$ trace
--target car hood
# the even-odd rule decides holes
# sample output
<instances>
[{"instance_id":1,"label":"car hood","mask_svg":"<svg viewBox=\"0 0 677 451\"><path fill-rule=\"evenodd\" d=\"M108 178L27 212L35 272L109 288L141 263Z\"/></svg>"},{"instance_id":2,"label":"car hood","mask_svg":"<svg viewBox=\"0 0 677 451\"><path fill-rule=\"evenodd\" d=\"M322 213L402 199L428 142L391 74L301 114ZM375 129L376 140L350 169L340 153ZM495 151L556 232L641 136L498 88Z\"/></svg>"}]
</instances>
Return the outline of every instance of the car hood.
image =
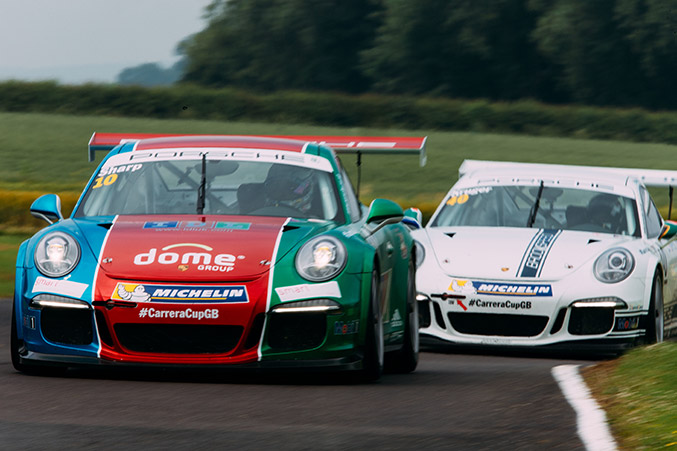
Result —
<instances>
[{"instance_id":1,"label":"car hood","mask_svg":"<svg viewBox=\"0 0 677 451\"><path fill-rule=\"evenodd\" d=\"M100 246L99 270L110 278L151 281L216 282L253 280L271 269L274 254L279 260L307 237L325 229L327 224L272 217L214 216L120 216L113 222L98 224L94 227L109 229ZM93 250L98 246L90 241ZM282 233L288 239L280 240ZM83 233L87 237L93 234Z\"/></svg>"},{"instance_id":2,"label":"car hood","mask_svg":"<svg viewBox=\"0 0 677 451\"><path fill-rule=\"evenodd\" d=\"M434 256L443 272L449 276L468 278L488 278L496 280L534 279L559 280L597 257L602 252L612 246L619 245L635 239L631 237L589 232L524 228L454 227L431 227L424 230L429 245L426 251Z\"/></svg>"}]
</instances>

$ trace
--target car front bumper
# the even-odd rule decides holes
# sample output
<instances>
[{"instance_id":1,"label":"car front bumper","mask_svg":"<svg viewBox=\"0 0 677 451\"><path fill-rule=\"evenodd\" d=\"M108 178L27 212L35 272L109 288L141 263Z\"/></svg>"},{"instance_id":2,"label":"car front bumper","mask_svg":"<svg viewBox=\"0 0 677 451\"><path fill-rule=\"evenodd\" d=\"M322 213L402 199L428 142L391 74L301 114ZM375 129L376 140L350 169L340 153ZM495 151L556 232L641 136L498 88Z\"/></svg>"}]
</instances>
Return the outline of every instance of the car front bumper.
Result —
<instances>
[{"instance_id":1,"label":"car front bumper","mask_svg":"<svg viewBox=\"0 0 677 451\"><path fill-rule=\"evenodd\" d=\"M564 347L582 348L586 346L624 349L634 343L645 334L648 311L643 302L646 286L641 280L631 279L618 286L598 284L576 287L566 282L540 282L526 288L536 294L511 292L482 292L481 287L520 289L525 285L523 281L507 282L474 282L480 289L463 294L440 290L419 291L420 332L423 336L432 337L449 342L471 345L524 347L564 345ZM454 279L458 287L458 279L449 278L448 287ZM539 288L543 288L543 293L537 294Z\"/></svg>"}]
</instances>

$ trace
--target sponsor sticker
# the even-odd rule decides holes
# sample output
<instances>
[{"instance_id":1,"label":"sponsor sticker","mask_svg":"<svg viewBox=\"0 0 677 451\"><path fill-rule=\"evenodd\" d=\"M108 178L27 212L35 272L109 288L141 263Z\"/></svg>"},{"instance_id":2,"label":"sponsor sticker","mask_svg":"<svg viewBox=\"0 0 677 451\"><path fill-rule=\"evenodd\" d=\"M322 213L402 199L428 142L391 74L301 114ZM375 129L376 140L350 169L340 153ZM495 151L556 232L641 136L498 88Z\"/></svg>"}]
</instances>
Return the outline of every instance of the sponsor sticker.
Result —
<instances>
[{"instance_id":1,"label":"sponsor sticker","mask_svg":"<svg viewBox=\"0 0 677 451\"><path fill-rule=\"evenodd\" d=\"M397 308L394 312L392 317L390 321L390 326L396 328L403 327L404 323L402 319L401 315L398 309Z\"/></svg>"},{"instance_id":2,"label":"sponsor sticker","mask_svg":"<svg viewBox=\"0 0 677 451\"><path fill-rule=\"evenodd\" d=\"M542 297L552 297L552 286L549 284L534 284L512 283L485 282L457 279L453 279L448 289L450 292L466 295L486 295L517 296Z\"/></svg>"},{"instance_id":3,"label":"sponsor sticker","mask_svg":"<svg viewBox=\"0 0 677 451\"><path fill-rule=\"evenodd\" d=\"M561 234L561 230L548 230L544 229L539 231L529 245L522 260L517 274L521 277L539 277L548 254L558 236Z\"/></svg>"},{"instance_id":4,"label":"sponsor sticker","mask_svg":"<svg viewBox=\"0 0 677 451\"><path fill-rule=\"evenodd\" d=\"M157 161L178 160L200 160L204 154L208 160L253 161L260 161L278 164L291 165L316 169L332 173L333 169L329 160L317 156L290 151L271 151L261 152L256 149L214 149L205 150L201 149L171 150L140 150L118 155L108 160L109 165L104 170L111 166L120 167L126 165L134 165L138 163L149 163Z\"/></svg>"},{"instance_id":5,"label":"sponsor sticker","mask_svg":"<svg viewBox=\"0 0 677 451\"><path fill-rule=\"evenodd\" d=\"M334 325L334 335L347 335L354 334L358 333L359 329L359 320L354 320L346 322L340 321L336 321Z\"/></svg>"},{"instance_id":6,"label":"sponsor sticker","mask_svg":"<svg viewBox=\"0 0 677 451\"><path fill-rule=\"evenodd\" d=\"M59 280L51 279L40 276L35 280L32 292L44 292L78 298L82 296L84 292L90 285L82 283L66 280Z\"/></svg>"},{"instance_id":7,"label":"sponsor sticker","mask_svg":"<svg viewBox=\"0 0 677 451\"><path fill-rule=\"evenodd\" d=\"M219 310L217 309L194 310L190 308L179 310L162 310L151 307L144 307L139 310L139 318L147 318L160 319L164 318L175 319L177 318L182 319L195 319L199 321L219 318Z\"/></svg>"},{"instance_id":8,"label":"sponsor sticker","mask_svg":"<svg viewBox=\"0 0 677 451\"><path fill-rule=\"evenodd\" d=\"M124 164L116 166L113 165L102 168L93 183L90 189L97 189L112 185L118 180L118 174L123 174L129 172L135 172L142 168L142 164Z\"/></svg>"},{"instance_id":9,"label":"sponsor sticker","mask_svg":"<svg viewBox=\"0 0 677 451\"><path fill-rule=\"evenodd\" d=\"M452 192L449 198L447 200L445 204L451 206L464 204L466 202L473 196L480 194L484 194L488 193L492 191L492 187L480 187L476 188L471 188Z\"/></svg>"},{"instance_id":10,"label":"sponsor sticker","mask_svg":"<svg viewBox=\"0 0 677 451\"><path fill-rule=\"evenodd\" d=\"M110 299L137 302L170 302L193 303L248 303L248 294L245 286L241 285L225 286L195 286L173 285L137 284L131 283L117 283L116 287Z\"/></svg>"},{"instance_id":11,"label":"sponsor sticker","mask_svg":"<svg viewBox=\"0 0 677 451\"><path fill-rule=\"evenodd\" d=\"M468 301L468 306L472 308L500 309L519 310L528 310L532 308L532 301L513 301L509 300L503 301L488 301L480 299L472 299Z\"/></svg>"},{"instance_id":12,"label":"sponsor sticker","mask_svg":"<svg viewBox=\"0 0 677 451\"><path fill-rule=\"evenodd\" d=\"M326 297L340 298L341 294L339 286L336 281L314 284L303 284L274 288L279 297L281 302L285 302L304 299Z\"/></svg>"},{"instance_id":13,"label":"sponsor sticker","mask_svg":"<svg viewBox=\"0 0 677 451\"><path fill-rule=\"evenodd\" d=\"M138 266L143 266L155 264L168 265L178 265L182 271L188 269L188 265L196 265L198 271L229 272L235 269L236 260L241 260L245 259L245 255L240 255L236 256L232 254L222 253L214 255L212 252L214 248L198 243L179 243L163 247L160 253L157 248L152 248L145 252L140 253L134 256L134 264ZM175 251L175 249L184 247L201 249L201 251L195 249Z\"/></svg>"},{"instance_id":14,"label":"sponsor sticker","mask_svg":"<svg viewBox=\"0 0 677 451\"><path fill-rule=\"evenodd\" d=\"M640 320L639 316L634 317L620 317L616 318L616 324L614 330L617 331L626 331L638 329Z\"/></svg>"},{"instance_id":15,"label":"sponsor sticker","mask_svg":"<svg viewBox=\"0 0 677 451\"><path fill-rule=\"evenodd\" d=\"M219 221L214 223L214 230L218 231L223 230L249 230L251 223L231 222L227 222Z\"/></svg>"},{"instance_id":16,"label":"sponsor sticker","mask_svg":"<svg viewBox=\"0 0 677 451\"><path fill-rule=\"evenodd\" d=\"M143 224L143 229L152 229L158 231L175 231L177 230L193 232L198 232L202 231L209 232L228 232L236 230L241 230L245 231L250 229L252 223L240 222L216 221L209 221L205 222L199 221L148 221Z\"/></svg>"},{"instance_id":17,"label":"sponsor sticker","mask_svg":"<svg viewBox=\"0 0 677 451\"><path fill-rule=\"evenodd\" d=\"M146 229L161 229L159 230L168 229L173 229L178 228L179 221L149 221L145 222L143 228Z\"/></svg>"},{"instance_id":18,"label":"sponsor sticker","mask_svg":"<svg viewBox=\"0 0 677 451\"><path fill-rule=\"evenodd\" d=\"M135 172L141 169L143 165L141 164L123 164L116 166L110 166L102 168L102 169L98 175L100 177L104 177L115 174L129 172Z\"/></svg>"}]
</instances>

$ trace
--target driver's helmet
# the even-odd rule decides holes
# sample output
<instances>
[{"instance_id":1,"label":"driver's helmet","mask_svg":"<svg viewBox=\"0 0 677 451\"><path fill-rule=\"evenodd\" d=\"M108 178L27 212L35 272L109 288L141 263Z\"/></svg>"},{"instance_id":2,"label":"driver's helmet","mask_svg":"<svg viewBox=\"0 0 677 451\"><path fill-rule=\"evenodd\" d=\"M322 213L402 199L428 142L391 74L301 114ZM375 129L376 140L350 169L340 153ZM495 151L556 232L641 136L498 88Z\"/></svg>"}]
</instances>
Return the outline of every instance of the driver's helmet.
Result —
<instances>
[{"instance_id":1,"label":"driver's helmet","mask_svg":"<svg viewBox=\"0 0 677 451\"><path fill-rule=\"evenodd\" d=\"M64 258L68 253L68 242L63 238L59 236L54 237L49 239L46 243L46 254L47 258L41 262L44 266L54 271L58 271L70 264Z\"/></svg>"},{"instance_id":2,"label":"driver's helmet","mask_svg":"<svg viewBox=\"0 0 677 451\"><path fill-rule=\"evenodd\" d=\"M587 215L591 223L601 226L609 230L615 230L619 223L621 211L621 206L615 196L608 194L598 194L589 201L587 208Z\"/></svg>"},{"instance_id":3,"label":"driver's helmet","mask_svg":"<svg viewBox=\"0 0 677 451\"><path fill-rule=\"evenodd\" d=\"M269 170L265 183L265 189L267 197L272 205L276 205L286 206L297 210L303 213L307 213L311 209L315 186L315 178L313 169L285 164L273 164Z\"/></svg>"}]
</instances>

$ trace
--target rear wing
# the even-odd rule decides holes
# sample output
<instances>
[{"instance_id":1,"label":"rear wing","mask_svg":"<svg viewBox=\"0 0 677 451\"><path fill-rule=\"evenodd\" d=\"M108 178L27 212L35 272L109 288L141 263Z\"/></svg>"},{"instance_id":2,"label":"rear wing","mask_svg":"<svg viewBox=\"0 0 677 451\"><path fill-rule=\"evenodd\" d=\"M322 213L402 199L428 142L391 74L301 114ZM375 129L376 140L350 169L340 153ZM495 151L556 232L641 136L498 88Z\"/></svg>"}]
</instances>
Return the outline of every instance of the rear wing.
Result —
<instances>
[{"instance_id":1,"label":"rear wing","mask_svg":"<svg viewBox=\"0 0 677 451\"><path fill-rule=\"evenodd\" d=\"M265 135L254 135L260 137L293 139L321 144L332 148L338 154L355 154L359 159L362 154L418 154L421 168L426 164L427 158L425 148L427 137L377 137L355 136L328 136L306 135L281 136ZM99 133L95 132L90 139L88 147L90 162L94 161L95 151L109 151L118 145L127 142L153 138L189 136L211 136L209 135L179 134L153 134L133 133L129 134L113 133Z\"/></svg>"},{"instance_id":2,"label":"rear wing","mask_svg":"<svg viewBox=\"0 0 677 451\"><path fill-rule=\"evenodd\" d=\"M491 161L469 160L464 160L459 169L459 177L480 169L518 169L523 168L537 171L540 170L549 170L576 171L576 173L587 172L593 172L616 175L635 178L642 182L645 186L668 187L677 186L677 170L663 170L628 168L598 167L588 166L567 165L551 164L526 163Z\"/></svg>"}]
</instances>

